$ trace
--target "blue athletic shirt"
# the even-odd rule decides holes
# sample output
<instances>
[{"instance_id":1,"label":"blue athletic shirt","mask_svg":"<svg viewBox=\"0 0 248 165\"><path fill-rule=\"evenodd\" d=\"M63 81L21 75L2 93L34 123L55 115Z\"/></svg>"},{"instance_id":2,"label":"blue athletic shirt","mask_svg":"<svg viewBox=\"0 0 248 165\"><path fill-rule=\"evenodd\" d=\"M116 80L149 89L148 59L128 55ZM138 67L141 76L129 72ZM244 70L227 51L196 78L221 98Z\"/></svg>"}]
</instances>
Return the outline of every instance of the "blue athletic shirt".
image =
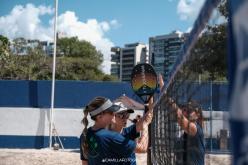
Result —
<instances>
[{"instance_id":1,"label":"blue athletic shirt","mask_svg":"<svg viewBox=\"0 0 248 165\"><path fill-rule=\"evenodd\" d=\"M134 140L140 136L140 133L136 131L136 125L134 124L128 127L123 128L122 132L121 133L123 136L129 139Z\"/></svg>"},{"instance_id":2,"label":"blue athletic shirt","mask_svg":"<svg viewBox=\"0 0 248 165\"><path fill-rule=\"evenodd\" d=\"M121 134L125 137L129 139L134 140L140 136L140 133L136 131L136 125L134 124L130 126L123 129ZM135 152L133 152L130 157L130 158L132 161L131 160L130 165L136 165L136 157Z\"/></svg>"},{"instance_id":3,"label":"blue athletic shirt","mask_svg":"<svg viewBox=\"0 0 248 165\"><path fill-rule=\"evenodd\" d=\"M90 127L87 132L87 143L89 148L88 157L88 164L90 165L107 164L131 164L134 160L130 159L131 155L134 151L136 147L136 145L135 141L129 139L116 132L105 129L102 129L94 130Z\"/></svg>"},{"instance_id":4,"label":"blue athletic shirt","mask_svg":"<svg viewBox=\"0 0 248 165\"><path fill-rule=\"evenodd\" d=\"M129 140L134 140L140 136L140 132L139 134L136 130L136 125L132 125L123 129L121 134L126 138L131 139ZM136 165L136 159L135 152L133 152L128 159L128 160L132 160L129 162L124 164ZM83 138L82 139L83 135L84 134L81 134L80 139L80 154L81 160L86 160L86 161L88 160L84 158L82 148L81 146L83 141L82 142Z\"/></svg>"},{"instance_id":5,"label":"blue athletic shirt","mask_svg":"<svg viewBox=\"0 0 248 165\"><path fill-rule=\"evenodd\" d=\"M196 122L197 132L195 136L192 136L188 135L187 138L187 152L186 150L187 156L187 165L204 165L205 155L204 135L203 132L202 127Z\"/></svg>"}]
</instances>

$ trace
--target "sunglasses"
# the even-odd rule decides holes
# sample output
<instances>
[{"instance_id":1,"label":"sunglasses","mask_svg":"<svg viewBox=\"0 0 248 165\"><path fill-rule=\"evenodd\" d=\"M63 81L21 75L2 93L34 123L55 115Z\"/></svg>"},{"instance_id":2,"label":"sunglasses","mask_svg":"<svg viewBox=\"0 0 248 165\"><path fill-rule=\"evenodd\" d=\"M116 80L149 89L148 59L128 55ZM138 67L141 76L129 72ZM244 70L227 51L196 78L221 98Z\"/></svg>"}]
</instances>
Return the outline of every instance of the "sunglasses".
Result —
<instances>
[{"instance_id":1,"label":"sunglasses","mask_svg":"<svg viewBox=\"0 0 248 165\"><path fill-rule=\"evenodd\" d=\"M129 113L118 113L116 114L115 115L115 116L121 119L128 119L130 115Z\"/></svg>"}]
</instances>

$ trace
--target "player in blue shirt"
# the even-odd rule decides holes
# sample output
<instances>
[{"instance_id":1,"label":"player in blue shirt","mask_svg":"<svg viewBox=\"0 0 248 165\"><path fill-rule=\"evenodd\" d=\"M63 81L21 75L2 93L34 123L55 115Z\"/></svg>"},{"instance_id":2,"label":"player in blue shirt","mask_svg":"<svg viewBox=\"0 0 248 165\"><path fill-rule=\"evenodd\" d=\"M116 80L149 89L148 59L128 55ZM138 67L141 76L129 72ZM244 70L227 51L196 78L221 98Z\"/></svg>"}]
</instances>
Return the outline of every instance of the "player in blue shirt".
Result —
<instances>
[{"instance_id":1,"label":"player in blue shirt","mask_svg":"<svg viewBox=\"0 0 248 165\"><path fill-rule=\"evenodd\" d=\"M84 118L82 122L85 126L83 133L83 149L84 157L88 159L88 164L133 164L134 160L132 159L132 155L136 148L136 142L116 132L105 129L111 122L114 118L114 114L120 107L114 104L108 99L101 97L97 97L88 105L84 111ZM91 127L87 129L88 121L87 116L89 112L91 117L96 123ZM140 129L136 127L136 132L138 129Z\"/></svg>"},{"instance_id":2,"label":"player in blue shirt","mask_svg":"<svg viewBox=\"0 0 248 165\"><path fill-rule=\"evenodd\" d=\"M136 124L128 127L126 127L126 124L130 114L134 112L133 110L126 107L120 102L114 103L120 107L115 116L115 120L113 121L112 121L110 129L117 132L122 134L123 137L115 134L117 133L109 132L104 131L106 130L101 130L102 135L106 136L106 134L110 134L107 136L116 136L115 139L118 143L123 140L123 138L134 140L140 136L139 131L141 130L147 125L151 122L152 115L152 111L147 111L150 112L146 114L142 120ZM135 153L133 151L130 155L126 153L126 148L124 148L129 146L123 146L122 150L118 150L117 153L111 151L111 153L107 153L101 154L102 156L105 154L105 158L103 159L102 160L104 164L131 164L135 165L136 163ZM135 151L138 152L146 152L147 148L147 137L141 136L138 141L136 147ZM112 143L110 143L106 146L107 145L102 145L103 149L105 146L105 152L109 148L116 147L114 143L116 142L112 141ZM81 159L83 163L83 164L87 164L87 160L83 154L83 150L81 146ZM83 138L83 133L80 138L80 142L82 142ZM95 152L95 158L100 157L96 154L99 152ZM123 148L125 153L121 153L123 150ZM90 133L93 130L89 129ZM93 142L92 138L90 142ZM98 142L94 142L98 145ZM91 164L90 160L88 164Z\"/></svg>"},{"instance_id":3,"label":"player in blue shirt","mask_svg":"<svg viewBox=\"0 0 248 165\"><path fill-rule=\"evenodd\" d=\"M121 133L123 136L133 140L136 140L136 148L134 153L132 153L131 157L129 158L133 160L131 164L136 164L136 160L135 153L143 153L147 152L148 144L148 125L151 123L153 111L150 105L150 110L137 122L128 127L126 127L128 119L129 119L130 113L133 113L133 110L129 108L128 108L121 102L116 102L115 104L119 105L121 107L119 111L116 113L115 118L115 122L111 124L111 125L110 129L117 132Z\"/></svg>"},{"instance_id":4,"label":"player in blue shirt","mask_svg":"<svg viewBox=\"0 0 248 165\"><path fill-rule=\"evenodd\" d=\"M186 105L187 113L188 117L184 114L182 108L178 107L176 103L170 98L169 99L169 104L171 105L172 109L176 111L177 119L178 123L180 126L184 131L184 136L183 136L186 143L184 144L184 148L186 148L186 150L184 153L184 165L204 165L205 159L205 147L204 143L203 124L203 116L201 108L194 102L190 102Z\"/></svg>"},{"instance_id":5,"label":"player in blue shirt","mask_svg":"<svg viewBox=\"0 0 248 165\"><path fill-rule=\"evenodd\" d=\"M131 121L135 121L135 125L137 130L141 131L140 133L140 137L135 139L136 141L137 146L135 152L136 153L146 153L148 148L148 142L149 138L148 131L148 125L151 123L153 115L153 98L151 98L151 99L149 102L149 111L144 114L143 117L137 118L135 120L131 120ZM126 96L122 96L116 100L120 102L121 102L122 106L126 107L127 110L129 107L141 110L143 109L144 111L144 105L137 102ZM116 122L115 126L119 126L120 127L119 131L118 129L113 129L116 131L120 132L121 128L127 127L126 126L126 125L129 115L128 116L126 119L118 120L118 117L119 111L116 115Z\"/></svg>"}]
</instances>

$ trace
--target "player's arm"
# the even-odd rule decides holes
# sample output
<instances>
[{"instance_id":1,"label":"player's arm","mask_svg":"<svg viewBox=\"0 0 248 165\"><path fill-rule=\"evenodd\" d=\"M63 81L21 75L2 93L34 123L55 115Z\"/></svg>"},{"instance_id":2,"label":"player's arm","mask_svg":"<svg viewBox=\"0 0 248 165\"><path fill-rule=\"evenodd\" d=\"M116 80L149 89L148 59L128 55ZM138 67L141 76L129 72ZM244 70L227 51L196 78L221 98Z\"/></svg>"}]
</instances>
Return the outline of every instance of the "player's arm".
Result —
<instances>
[{"instance_id":1,"label":"player's arm","mask_svg":"<svg viewBox=\"0 0 248 165\"><path fill-rule=\"evenodd\" d=\"M148 126L147 126L145 127L144 127L139 138L136 140L136 147L135 152L138 153L146 153L148 148L148 138L149 140L148 131Z\"/></svg>"},{"instance_id":2,"label":"player's arm","mask_svg":"<svg viewBox=\"0 0 248 165\"><path fill-rule=\"evenodd\" d=\"M148 110L144 115L136 124L136 131L139 132L143 130L143 128L149 127L147 126L151 123L153 116L153 97L152 97L149 102L148 106Z\"/></svg>"},{"instance_id":3,"label":"player's arm","mask_svg":"<svg viewBox=\"0 0 248 165\"><path fill-rule=\"evenodd\" d=\"M88 165L88 161L84 160L82 160L82 165Z\"/></svg>"},{"instance_id":4,"label":"player's arm","mask_svg":"<svg viewBox=\"0 0 248 165\"><path fill-rule=\"evenodd\" d=\"M135 152L138 153L145 153L147 152L149 139L148 128L149 124L152 122L153 114L153 98L151 98L149 102L148 109L149 109L145 114L141 120L137 122L136 128L137 133L139 131L141 132L141 136L136 140L136 148Z\"/></svg>"},{"instance_id":5,"label":"player's arm","mask_svg":"<svg viewBox=\"0 0 248 165\"><path fill-rule=\"evenodd\" d=\"M191 122L183 115L182 111L172 99L169 99L170 105L171 103L171 108L176 111L177 121L181 128L188 134L192 136L196 136L195 135L197 132L197 128L195 123Z\"/></svg>"},{"instance_id":6,"label":"player's arm","mask_svg":"<svg viewBox=\"0 0 248 165\"><path fill-rule=\"evenodd\" d=\"M128 108L141 110L144 109L144 105L126 96L122 96L120 97L114 101L119 101L123 103L124 105L128 107Z\"/></svg>"}]
</instances>

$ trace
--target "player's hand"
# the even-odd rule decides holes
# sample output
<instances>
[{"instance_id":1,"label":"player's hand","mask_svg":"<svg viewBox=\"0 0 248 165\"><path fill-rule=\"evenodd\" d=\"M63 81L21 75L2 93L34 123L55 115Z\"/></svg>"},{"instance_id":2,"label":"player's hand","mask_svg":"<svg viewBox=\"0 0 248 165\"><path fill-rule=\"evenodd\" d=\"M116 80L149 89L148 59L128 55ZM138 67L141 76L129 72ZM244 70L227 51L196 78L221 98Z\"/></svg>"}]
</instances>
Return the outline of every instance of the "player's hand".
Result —
<instances>
[{"instance_id":1,"label":"player's hand","mask_svg":"<svg viewBox=\"0 0 248 165\"><path fill-rule=\"evenodd\" d=\"M164 81L162 76L163 75L159 74L158 79L160 90L161 91L164 85Z\"/></svg>"},{"instance_id":2,"label":"player's hand","mask_svg":"<svg viewBox=\"0 0 248 165\"><path fill-rule=\"evenodd\" d=\"M167 102L170 107L174 110L177 110L178 108L177 104L175 102L172 98L168 97Z\"/></svg>"}]
</instances>

